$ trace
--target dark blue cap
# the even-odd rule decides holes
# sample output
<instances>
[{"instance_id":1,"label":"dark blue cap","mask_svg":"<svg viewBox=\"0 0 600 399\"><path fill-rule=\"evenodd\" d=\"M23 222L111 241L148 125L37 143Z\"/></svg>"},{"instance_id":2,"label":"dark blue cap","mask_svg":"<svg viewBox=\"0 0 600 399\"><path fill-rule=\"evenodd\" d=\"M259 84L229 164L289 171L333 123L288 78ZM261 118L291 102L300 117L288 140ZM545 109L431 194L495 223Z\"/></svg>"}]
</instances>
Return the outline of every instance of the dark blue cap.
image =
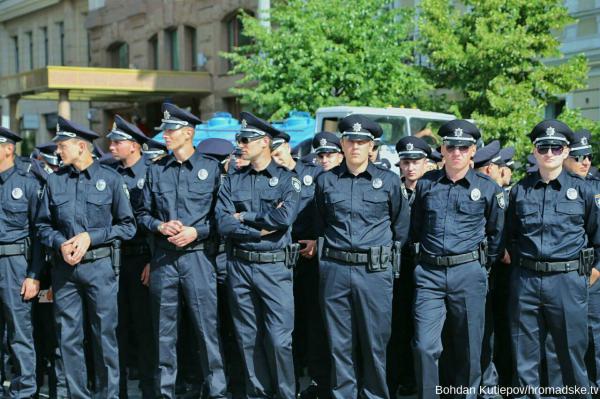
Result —
<instances>
[{"instance_id":1,"label":"dark blue cap","mask_svg":"<svg viewBox=\"0 0 600 399\"><path fill-rule=\"evenodd\" d=\"M101 159L106 154L98 144L94 143L93 146L93 152L92 154L94 158Z\"/></svg>"},{"instance_id":2,"label":"dark blue cap","mask_svg":"<svg viewBox=\"0 0 600 399\"><path fill-rule=\"evenodd\" d=\"M16 144L14 143L19 142L23 139L20 136L8 129L0 126L0 144L7 143Z\"/></svg>"},{"instance_id":3,"label":"dark blue cap","mask_svg":"<svg viewBox=\"0 0 600 399\"><path fill-rule=\"evenodd\" d=\"M386 158L380 158L382 159L377 159L373 164L388 170L391 169L391 165L390 161Z\"/></svg>"},{"instance_id":4,"label":"dark blue cap","mask_svg":"<svg viewBox=\"0 0 600 399\"><path fill-rule=\"evenodd\" d=\"M532 154L528 154L526 160L527 158L527 167L526 169L527 173L532 173L537 171L538 169L537 160L536 160L534 155Z\"/></svg>"},{"instance_id":5,"label":"dark blue cap","mask_svg":"<svg viewBox=\"0 0 600 399\"><path fill-rule=\"evenodd\" d=\"M505 147L500 150L500 156L502 160L502 165L508 167L512 169L513 168L515 163L513 159L513 158L515 154L515 148L513 147Z\"/></svg>"},{"instance_id":6,"label":"dark blue cap","mask_svg":"<svg viewBox=\"0 0 600 399\"><path fill-rule=\"evenodd\" d=\"M275 128L270 124L264 120L252 114L252 113L243 111L240 115L241 131L238 133L239 137L246 137L251 138L268 136L272 138L279 136L282 132Z\"/></svg>"},{"instance_id":7,"label":"dark blue cap","mask_svg":"<svg viewBox=\"0 0 600 399\"><path fill-rule=\"evenodd\" d=\"M316 164L316 159L317 153L313 152L302 157L301 160L302 162L310 164Z\"/></svg>"},{"instance_id":8,"label":"dark blue cap","mask_svg":"<svg viewBox=\"0 0 600 399\"><path fill-rule=\"evenodd\" d=\"M352 114L340 120L338 124L338 129L342 137L345 137L351 140L373 140L382 136L383 132L381 126L367 117L362 115Z\"/></svg>"},{"instance_id":9,"label":"dark blue cap","mask_svg":"<svg viewBox=\"0 0 600 399\"><path fill-rule=\"evenodd\" d=\"M193 128L197 125L203 123L200 119L191 113L183 109L182 109L171 103L162 103L162 109L163 117L161 120L162 124L155 130L174 130L188 126Z\"/></svg>"},{"instance_id":10,"label":"dark blue cap","mask_svg":"<svg viewBox=\"0 0 600 399\"><path fill-rule=\"evenodd\" d=\"M423 139L413 136L406 136L399 140L396 145L396 150L398 153L400 159L421 159L430 156L431 152L431 148Z\"/></svg>"},{"instance_id":11,"label":"dark blue cap","mask_svg":"<svg viewBox=\"0 0 600 399\"><path fill-rule=\"evenodd\" d=\"M573 135L573 141L570 142L570 151L569 155L572 156L588 155L592 153L591 138L592 140L591 132L584 129L576 131Z\"/></svg>"},{"instance_id":12,"label":"dark blue cap","mask_svg":"<svg viewBox=\"0 0 600 399\"><path fill-rule=\"evenodd\" d=\"M35 147L39 152L39 155L49 164L53 165L58 166L60 162L59 158L56 154L57 145L52 142L42 144Z\"/></svg>"},{"instance_id":13,"label":"dark blue cap","mask_svg":"<svg viewBox=\"0 0 600 399\"><path fill-rule=\"evenodd\" d=\"M58 115L56 130L56 135L52 141L56 142L68 140L74 138L76 138L92 142L99 137L98 134L89 129L77 124L62 117Z\"/></svg>"},{"instance_id":14,"label":"dark blue cap","mask_svg":"<svg viewBox=\"0 0 600 399\"><path fill-rule=\"evenodd\" d=\"M312 141L312 146L317 154L324 153L341 152L341 145L339 137L335 134L327 131L323 131L315 135Z\"/></svg>"},{"instance_id":15,"label":"dark blue cap","mask_svg":"<svg viewBox=\"0 0 600 399\"><path fill-rule=\"evenodd\" d=\"M574 140L574 132L564 123L557 120L546 120L537 124L532 130L529 136L534 145L561 145L565 146Z\"/></svg>"},{"instance_id":16,"label":"dark blue cap","mask_svg":"<svg viewBox=\"0 0 600 399\"><path fill-rule=\"evenodd\" d=\"M274 150L284 143L289 143L290 139L290 135L282 131L280 131L278 135L274 137L273 138L271 144L271 150Z\"/></svg>"},{"instance_id":17,"label":"dark blue cap","mask_svg":"<svg viewBox=\"0 0 600 399\"><path fill-rule=\"evenodd\" d=\"M207 154L217 158L222 161L226 158L233 152L235 148L233 144L229 141L224 139L218 138L209 138L200 142L197 146L196 150L201 153Z\"/></svg>"},{"instance_id":18,"label":"dark blue cap","mask_svg":"<svg viewBox=\"0 0 600 399\"><path fill-rule=\"evenodd\" d=\"M142 146L142 152L146 155L153 159L159 156L163 155L167 153L167 148L165 144L159 141L149 138Z\"/></svg>"},{"instance_id":19,"label":"dark blue cap","mask_svg":"<svg viewBox=\"0 0 600 399\"><path fill-rule=\"evenodd\" d=\"M473 158L474 167L479 168L487 165L492 163L497 164L502 164L502 159L500 155L500 143L498 140L494 140L485 146L478 149Z\"/></svg>"},{"instance_id":20,"label":"dark blue cap","mask_svg":"<svg viewBox=\"0 0 600 399\"><path fill-rule=\"evenodd\" d=\"M432 150L430 156L429 154L428 159L437 163L437 162L441 162L443 157L441 153L437 150Z\"/></svg>"},{"instance_id":21,"label":"dark blue cap","mask_svg":"<svg viewBox=\"0 0 600 399\"><path fill-rule=\"evenodd\" d=\"M445 123L438 129L438 134L442 139L445 145L451 145L462 146L475 145L477 141L481 136L479 129L472 123L466 120L457 119Z\"/></svg>"},{"instance_id":22,"label":"dark blue cap","mask_svg":"<svg viewBox=\"0 0 600 399\"><path fill-rule=\"evenodd\" d=\"M114 141L125 141L123 140L135 141L142 145L149 139L135 124L128 122L119 115L115 115L114 121L112 129L108 134L107 139Z\"/></svg>"}]
</instances>

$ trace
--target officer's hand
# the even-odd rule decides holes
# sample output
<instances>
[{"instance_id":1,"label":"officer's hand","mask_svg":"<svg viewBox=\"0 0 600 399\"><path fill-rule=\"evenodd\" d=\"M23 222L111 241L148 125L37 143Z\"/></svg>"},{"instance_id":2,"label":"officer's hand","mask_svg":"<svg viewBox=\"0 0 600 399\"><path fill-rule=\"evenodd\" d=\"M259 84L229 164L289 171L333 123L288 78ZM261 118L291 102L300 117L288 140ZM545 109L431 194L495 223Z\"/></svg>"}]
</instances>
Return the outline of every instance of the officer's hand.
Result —
<instances>
[{"instance_id":1,"label":"officer's hand","mask_svg":"<svg viewBox=\"0 0 600 399\"><path fill-rule=\"evenodd\" d=\"M146 264L141 274L141 281L144 286L149 286L150 270L150 264Z\"/></svg>"},{"instance_id":2,"label":"officer's hand","mask_svg":"<svg viewBox=\"0 0 600 399\"><path fill-rule=\"evenodd\" d=\"M172 221L165 222L160 225L158 230L162 234L169 237L174 236L180 233L183 228L183 226L181 222L176 220L170 220Z\"/></svg>"},{"instance_id":3,"label":"officer's hand","mask_svg":"<svg viewBox=\"0 0 600 399\"><path fill-rule=\"evenodd\" d=\"M509 252L506 250L505 250L503 258L501 259L501 263L510 265L511 262L511 258Z\"/></svg>"},{"instance_id":4,"label":"officer's hand","mask_svg":"<svg viewBox=\"0 0 600 399\"><path fill-rule=\"evenodd\" d=\"M313 258L316 252L316 241L314 240L299 240L297 241L301 244L306 244L306 246L305 247L300 249L299 251L300 255L308 259Z\"/></svg>"},{"instance_id":5,"label":"officer's hand","mask_svg":"<svg viewBox=\"0 0 600 399\"><path fill-rule=\"evenodd\" d=\"M589 279L589 283L590 287L595 284L600 276L600 270L599 272L596 268L592 268L591 274Z\"/></svg>"},{"instance_id":6,"label":"officer's hand","mask_svg":"<svg viewBox=\"0 0 600 399\"><path fill-rule=\"evenodd\" d=\"M35 297L39 293L40 285L39 281L32 278L26 278L23 283L21 289L21 294L24 300L29 300Z\"/></svg>"},{"instance_id":7,"label":"officer's hand","mask_svg":"<svg viewBox=\"0 0 600 399\"><path fill-rule=\"evenodd\" d=\"M197 236L197 230L192 227L184 227L182 231L176 235L168 238L168 241L175 245L179 247L183 247L196 240Z\"/></svg>"},{"instance_id":8,"label":"officer's hand","mask_svg":"<svg viewBox=\"0 0 600 399\"><path fill-rule=\"evenodd\" d=\"M62 244L60 248L61 252L61 254L65 262L72 265L70 260L74 252L74 249L70 241L67 241Z\"/></svg>"},{"instance_id":9,"label":"officer's hand","mask_svg":"<svg viewBox=\"0 0 600 399\"><path fill-rule=\"evenodd\" d=\"M90 235L86 232L82 233L78 234L70 239L65 243L71 243L74 251L67 263L74 265L79 264L88 250L91 244L91 240Z\"/></svg>"},{"instance_id":10,"label":"officer's hand","mask_svg":"<svg viewBox=\"0 0 600 399\"><path fill-rule=\"evenodd\" d=\"M52 287L50 287L47 292L46 297L49 302L53 302L53 292Z\"/></svg>"},{"instance_id":11,"label":"officer's hand","mask_svg":"<svg viewBox=\"0 0 600 399\"><path fill-rule=\"evenodd\" d=\"M263 236L265 236L273 233L275 231L270 231L263 229L262 229L260 233L261 238Z\"/></svg>"}]
</instances>

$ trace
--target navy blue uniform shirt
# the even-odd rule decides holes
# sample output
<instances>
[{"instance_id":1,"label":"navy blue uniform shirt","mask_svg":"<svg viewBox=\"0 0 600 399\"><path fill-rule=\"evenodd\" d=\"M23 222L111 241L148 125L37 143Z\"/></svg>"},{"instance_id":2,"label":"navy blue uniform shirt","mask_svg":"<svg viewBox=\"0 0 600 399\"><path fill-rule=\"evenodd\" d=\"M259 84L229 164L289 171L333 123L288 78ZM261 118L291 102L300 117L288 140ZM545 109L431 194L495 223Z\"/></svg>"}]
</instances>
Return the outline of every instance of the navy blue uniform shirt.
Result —
<instances>
[{"instance_id":1,"label":"navy blue uniform shirt","mask_svg":"<svg viewBox=\"0 0 600 399\"><path fill-rule=\"evenodd\" d=\"M486 237L488 244L488 263L495 261L503 250L502 241L503 235L505 202L502 188L489 177L470 168L463 179L453 182L447 177L445 169L427 172L417 183L412 209L411 236L412 241L420 243L421 250L431 255L444 256L463 254L477 250Z\"/></svg>"},{"instance_id":2,"label":"navy blue uniform shirt","mask_svg":"<svg viewBox=\"0 0 600 399\"><path fill-rule=\"evenodd\" d=\"M294 240L299 240L316 239L314 228L315 212L314 195L315 189L316 177L323 171L321 167L309 162L298 160L294 171L297 175L298 179L302 182L301 195L297 219L294 223L292 233Z\"/></svg>"},{"instance_id":3,"label":"navy blue uniform shirt","mask_svg":"<svg viewBox=\"0 0 600 399\"><path fill-rule=\"evenodd\" d=\"M59 251L62 244L66 241L79 233L88 232L91 239L91 248L110 243L116 239L125 240L131 239L136 231L136 226L126 187L120 175L109 167L94 161L89 167L81 172L72 166L67 166L48 176L36 223L41 241L46 246Z\"/></svg>"},{"instance_id":4,"label":"navy blue uniform shirt","mask_svg":"<svg viewBox=\"0 0 600 399\"><path fill-rule=\"evenodd\" d=\"M181 163L171 154L164 157L149 165L142 198L143 206L139 209L138 220L139 224L152 233L159 233L158 228L161 223L173 220L179 220L184 226L193 227L197 230L197 241L206 240L214 231L214 210L216 194L219 188L221 170L218 162L213 158L195 151L191 157Z\"/></svg>"},{"instance_id":5,"label":"navy blue uniform shirt","mask_svg":"<svg viewBox=\"0 0 600 399\"><path fill-rule=\"evenodd\" d=\"M234 246L247 250L260 251L268 251L281 250L291 243L291 227L296 219L300 199L301 183L294 173L272 161L263 171L256 171L249 165L224 177L223 183L219 193L216 211L219 233L231 241ZM233 214L245 212L243 223L236 219ZM260 237L261 230L273 231L273 233Z\"/></svg>"},{"instance_id":6,"label":"navy blue uniform shirt","mask_svg":"<svg viewBox=\"0 0 600 399\"><path fill-rule=\"evenodd\" d=\"M600 261L600 193L590 183L580 177L563 170L557 178L546 184L542 181L539 171L526 176L513 187L510 194L510 201L507 217L507 243L512 244L512 256L538 261L566 261L578 259L582 249L592 246L595 250L595 267L597 268Z\"/></svg>"},{"instance_id":7,"label":"navy blue uniform shirt","mask_svg":"<svg viewBox=\"0 0 600 399\"><path fill-rule=\"evenodd\" d=\"M405 242L408 235L410 219L409 215L410 209L406 198L402 195L400 178L393 172L376 166L370 162L366 170L356 176L350 173L344 161L342 164L318 176L315 197L317 216L315 220L318 236L324 237L325 246L339 250L365 252L371 247L380 246L388 246L394 241Z\"/></svg>"},{"instance_id":8,"label":"navy blue uniform shirt","mask_svg":"<svg viewBox=\"0 0 600 399\"><path fill-rule=\"evenodd\" d=\"M32 258L28 266L27 277L38 279L43 265L40 253L40 247L35 232L35 218L38 207L38 201L41 188L38 180L31 174L24 170L21 164L17 164L0 174L0 198L2 202L0 209L0 244L13 244L30 236L32 248L31 252Z\"/></svg>"}]
</instances>

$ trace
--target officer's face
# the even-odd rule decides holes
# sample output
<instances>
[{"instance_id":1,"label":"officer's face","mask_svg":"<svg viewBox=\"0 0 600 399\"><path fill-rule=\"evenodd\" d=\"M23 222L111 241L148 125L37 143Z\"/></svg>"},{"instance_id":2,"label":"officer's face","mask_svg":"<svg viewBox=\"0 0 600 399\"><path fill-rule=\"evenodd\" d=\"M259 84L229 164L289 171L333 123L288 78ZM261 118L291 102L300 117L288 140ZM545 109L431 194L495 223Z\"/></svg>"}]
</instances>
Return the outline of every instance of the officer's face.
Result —
<instances>
[{"instance_id":1,"label":"officer's face","mask_svg":"<svg viewBox=\"0 0 600 399\"><path fill-rule=\"evenodd\" d=\"M87 146L85 142L81 140L73 139L66 140L60 141L57 144L57 148L56 153L60 156L62 160L64 165L70 165L76 162L81 156L85 150Z\"/></svg>"},{"instance_id":2,"label":"officer's face","mask_svg":"<svg viewBox=\"0 0 600 399\"><path fill-rule=\"evenodd\" d=\"M113 157L118 160L122 160L125 159L132 154L137 151L138 152L140 151L139 146L136 142L129 140L119 140L115 141L110 141L109 149Z\"/></svg>"},{"instance_id":3,"label":"officer's face","mask_svg":"<svg viewBox=\"0 0 600 399\"><path fill-rule=\"evenodd\" d=\"M534 156L540 168L552 170L560 167L568 156L569 152L567 146L549 146L539 145L534 148Z\"/></svg>"},{"instance_id":4,"label":"officer's face","mask_svg":"<svg viewBox=\"0 0 600 399\"><path fill-rule=\"evenodd\" d=\"M14 154L14 150L15 146L13 144L9 143L2 143L4 144L0 144L0 163L6 162L5 161L13 158Z\"/></svg>"},{"instance_id":5,"label":"officer's face","mask_svg":"<svg viewBox=\"0 0 600 399\"><path fill-rule=\"evenodd\" d=\"M444 144L441 148L441 152L443 156L444 162L444 167L454 170L460 170L464 169L468 167L474 154L476 150L476 145L464 146L451 146Z\"/></svg>"},{"instance_id":6,"label":"officer's face","mask_svg":"<svg viewBox=\"0 0 600 399\"><path fill-rule=\"evenodd\" d=\"M317 161L320 166L326 171L330 170L341 163L343 159L343 155L338 152L326 152L324 153L319 153L317 156Z\"/></svg>"},{"instance_id":7,"label":"officer's face","mask_svg":"<svg viewBox=\"0 0 600 399\"><path fill-rule=\"evenodd\" d=\"M586 177L588 174L592 163L590 157L590 156L573 157L569 156L564 162L564 166L571 172L576 174L582 177Z\"/></svg>"},{"instance_id":8,"label":"officer's face","mask_svg":"<svg viewBox=\"0 0 600 399\"><path fill-rule=\"evenodd\" d=\"M291 158L291 151L288 143L283 143L273 151L272 151L271 155L274 161L278 164L284 166L286 166L289 162Z\"/></svg>"},{"instance_id":9,"label":"officer's face","mask_svg":"<svg viewBox=\"0 0 600 399\"><path fill-rule=\"evenodd\" d=\"M379 146L373 146L372 150L369 153L369 159L371 162L375 162L377 159L378 154L379 150Z\"/></svg>"},{"instance_id":10,"label":"officer's face","mask_svg":"<svg viewBox=\"0 0 600 399\"><path fill-rule=\"evenodd\" d=\"M163 136L165 140L166 147L170 150L176 150L182 147L187 144L191 144L193 139L194 131L191 127L186 126L176 129L168 129L164 130Z\"/></svg>"},{"instance_id":11,"label":"officer's face","mask_svg":"<svg viewBox=\"0 0 600 399\"><path fill-rule=\"evenodd\" d=\"M242 153L241 157L247 161L251 161L255 159L262 154L265 149L270 147L270 141L268 137L262 137L257 139L245 140L238 140L238 145L240 148Z\"/></svg>"},{"instance_id":12,"label":"officer's face","mask_svg":"<svg viewBox=\"0 0 600 399\"><path fill-rule=\"evenodd\" d=\"M361 164L369 160L369 154L372 149L374 144L372 140L351 140L344 136L341 141L342 146L342 150L346 159L349 164Z\"/></svg>"},{"instance_id":13,"label":"officer's face","mask_svg":"<svg viewBox=\"0 0 600 399\"><path fill-rule=\"evenodd\" d=\"M414 160L410 159L402 159L399 166L401 171L402 176L408 181L411 182L417 181L418 179L422 177L426 170L426 164L428 163L426 158L423 158Z\"/></svg>"}]
</instances>

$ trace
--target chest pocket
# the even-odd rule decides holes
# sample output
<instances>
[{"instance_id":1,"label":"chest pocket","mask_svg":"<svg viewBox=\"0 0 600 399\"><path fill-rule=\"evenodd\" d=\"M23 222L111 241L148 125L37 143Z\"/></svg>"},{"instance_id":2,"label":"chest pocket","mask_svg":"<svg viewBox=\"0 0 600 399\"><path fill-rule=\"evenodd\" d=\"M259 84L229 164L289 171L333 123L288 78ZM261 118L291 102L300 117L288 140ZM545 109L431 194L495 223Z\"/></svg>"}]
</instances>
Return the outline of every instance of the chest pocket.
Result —
<instances>
[{"instance_id":1,"label":"chest pocket","mask_svg":"<svg viewBox=\"0 0 600 399\"><path fill-rule=\"evenodd\" d=\"M271 189L266 191L265 191L260 194L261 212L268 212L276 208L281 201L280 195L277 189Z\"/></svg>"},{"instance_id":2,"label":"chest pocket","mask_svg":"<svg viewBox=\"0 0 600 399\"><path fill-rule=\"evenodd\" d=\"M540 222L539 208L537 204L530 204L521 202L517 202L515 207L517 216L519 220L524 227L530 227L538 225Z\"/></svg>"},{"instance_id":3,"label":"chest pocket","mask_svg":"<svg viewBox=\"0 0 600 399\"><path fill-rule=\"evenodd\" d=\"M483 217L485 209L485 203L482 199L478 201L464 201L459 203L458 210L460 214L466 215L470 215L478 218Z\"/></svg>"},{"instance_id":4,"label":"chest pocket","mask_svg":"<svg viewBox=\"0 0 600 399\"><path fill-rule=\"evenodd\" d=\"M557 221L559 225L563 225L566 222L572 224L582 225L584 221L585 208L583 201L562 201L556 203L555 208L557 216Z\"/></svg>"},{"instance_id":5,"label":"chest pocket","mask_svg":"<svg viewBox=\"0 0 600 399\"><path fill-rule=\"evenodd\" d=\"M151 190L157 207L159 212L164 211L168 212L169 206L169 199L174 197L175 189L174 185L170 183L159 182L152 185Z\"/></svg>"},{"instance_id":6,"label":"chest pocket","mask_svg":"<svg viewBox=\"0 0 600 399\"><path fill-rule=\"evenodd\" d=\"M97 227L104 227L112 224L112 212L111 208L112 202L112 196L109 190L104 190L106 191L101 193L88 194L86 201L86 216L88 227L92 228Z\"/></svg>"},{"instance_id":7,"label":"chest pocket","mask_svg":"<svg viewBox=\"0 0 600 399\"><path fill-rule=\"evenodd\" d=\"M58 221L59 224L64 223L70 220L75 215L71 210L70 194L59 194L57 195L53 195L50 204L50 209L53 216L53 220Z\"/></svg>"},{"instance_id":8,"label":"chest pocket","mask_svg":"<svg viewBox=\"0 0 600 399\"><path fill-rule=\"evenodd\" d=\"M305 199L308 198L313 197L314 195L315 190L315 186L316 185L312 184L308 186L302 185L301 190L301 197Z\"/></svg>"},{"instance_id":9,"label":"chest pocket","mask_svg":"<svg viewBox=\"0 0 600 399\"><path fill-rule=\"evenodd\" d=\"M385 215L389 215L388 202L388 196L387 192L381 191L377 191L373 192L367 192L363 193L363 200L365 208L364 211L365 215L380 218Z\"/></svg>"},{"instance_id":10,"label":"chest pocket","mask_svg":"<svg viewBox=\"0 0 600 399\"><path fill-rule=\"evenodd\" d=\"M340 216L344 214L349 212L349 205L346 196L342 193L333 192L331 193L325 193L325 204L328 214L335 216Z\"/></svg>"},{"instance_id":11,"label":"chest pocket","mask_svg":"<svg viewBox=\"0 0 600 399\"><path fill-rule=\"evenodd\" d=\"M24 228L28 225L28 221L27 217L28 213L28 203L22 200L18 201L14 200L10 200L2 205L6 218L6 222L8 226Z\"/></svg>"},{"instance_id":12,"label":"chest pocket","mask_svg":"<svg viewBox=\"0 0 600 399\"><path fill-rule=\"evenodd\" d=\"M251 192L246 190L240 190L232 192L232 200L234 204L236 212L251 211Z\"/></svg>"}]
</instances>

